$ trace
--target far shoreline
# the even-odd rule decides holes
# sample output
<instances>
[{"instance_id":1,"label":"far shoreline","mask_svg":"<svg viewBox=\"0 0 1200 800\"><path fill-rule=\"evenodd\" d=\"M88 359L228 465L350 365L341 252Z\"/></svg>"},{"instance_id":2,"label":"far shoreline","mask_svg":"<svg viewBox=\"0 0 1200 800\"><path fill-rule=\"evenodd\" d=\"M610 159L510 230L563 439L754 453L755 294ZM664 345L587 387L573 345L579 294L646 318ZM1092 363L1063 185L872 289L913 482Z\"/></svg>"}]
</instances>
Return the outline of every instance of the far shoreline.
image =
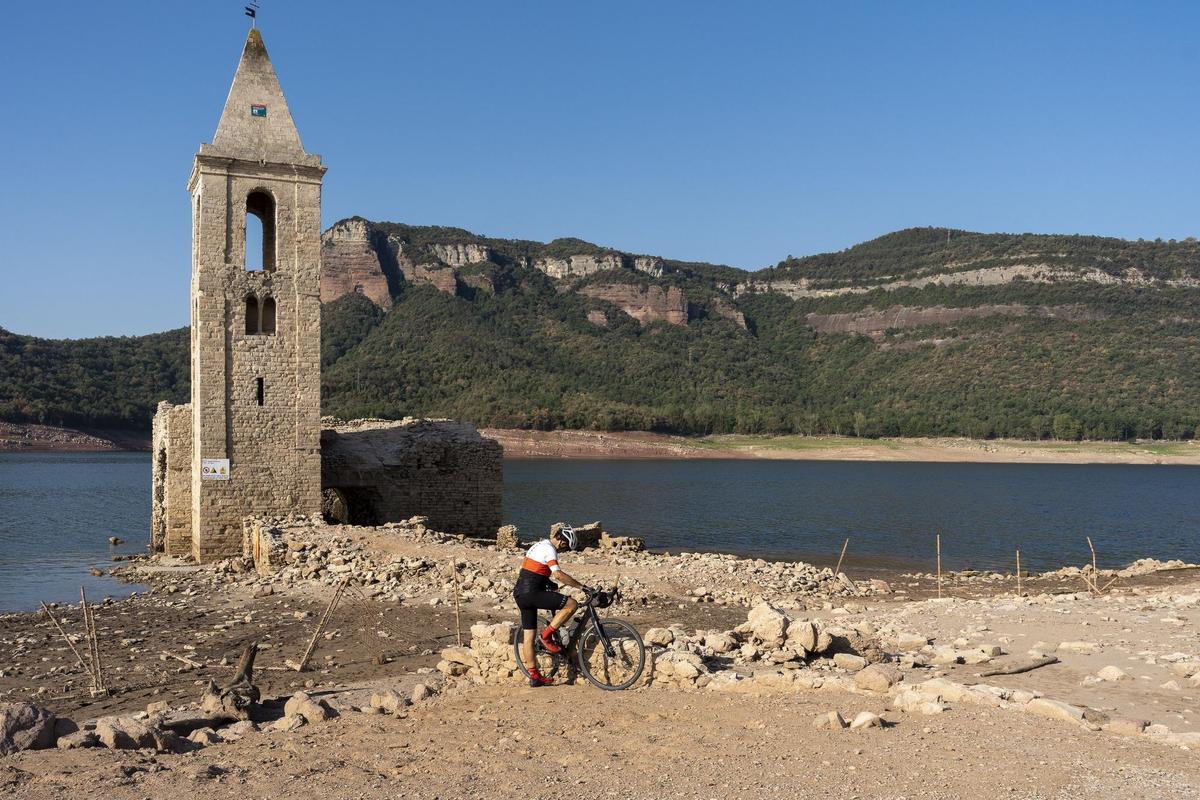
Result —
<instances>
[{"instance_id":1,"label":"far shoreline","mask_svg":"<svg viewBox=\"0 0 1200 800\"><path fill-rule=\"evenodd\" d=\"M1200 466L1200 444L1189 442L1073 442L1009 440L976 440L964 438L909 438L865 439L831 436L788 436L719 435L703 437L688 437L642 432L537 431L484 428L479 432L502 443L508 460L564 459L593 460L622 459L710 460L714 459L950 463L1171 465Z\"/></svg>"},{"instance_id":2,"label":"far shoreline","mask_svg":"<svg viewBox=\"0 0 1200 800\"><path fill-rule=\"evenodd\" d=\"M866 439L842 436L756 435L729 434L694 437L645 432L612 432L569 430L542 431L515 429L479 428L481 434L496 440L503 446L505 460L760 460L946 463L1172 465L1200 466L1200 441L1145 441L1131 442L992 440L947 437ZM0 453L55 453L150 452L150 434L125 430L70 429L52 426L0 423Z\"/></svg>"}]
</instances>

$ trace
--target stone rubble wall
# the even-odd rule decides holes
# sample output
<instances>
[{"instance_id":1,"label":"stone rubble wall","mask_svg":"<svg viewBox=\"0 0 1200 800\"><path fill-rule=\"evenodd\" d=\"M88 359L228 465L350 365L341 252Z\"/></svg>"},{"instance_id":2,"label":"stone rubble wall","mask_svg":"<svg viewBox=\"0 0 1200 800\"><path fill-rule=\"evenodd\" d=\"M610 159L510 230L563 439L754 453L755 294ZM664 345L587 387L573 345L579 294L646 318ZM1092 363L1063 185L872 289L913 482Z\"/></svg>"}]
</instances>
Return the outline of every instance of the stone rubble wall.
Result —
<instances>
[{"instance_id":1,"label":"stone rubble wall","mask_svg":"<svg viewBox=\"0 0 1200 800\"><path fill-rule=\"evenodd\" d=\"M503 450L497 441L481 436L471 424L452 421L406 419L401 421L361 420L331 424L322 431L322 485L327 490L336 489L344 496L350 523L372 525L403 521L417 515L427 517L432 528L440 531L492 538L500 526L503 480Z\"/></svg>"}]
</instances>

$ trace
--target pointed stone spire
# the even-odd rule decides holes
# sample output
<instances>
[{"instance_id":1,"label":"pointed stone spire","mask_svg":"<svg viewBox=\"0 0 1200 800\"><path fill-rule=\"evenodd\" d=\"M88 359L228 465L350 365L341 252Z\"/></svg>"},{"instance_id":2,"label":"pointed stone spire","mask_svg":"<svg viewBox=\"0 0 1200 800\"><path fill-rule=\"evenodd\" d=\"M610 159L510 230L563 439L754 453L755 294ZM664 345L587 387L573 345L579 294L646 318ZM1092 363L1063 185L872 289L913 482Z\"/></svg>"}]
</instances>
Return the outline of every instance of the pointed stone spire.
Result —
<instances>
[{"instance_id":1,"label":"pointed stone spire","mask_svg":"<svg viewBox=\"0 0 1200 800\"><path fill-rule=\"evenodd\" d=\"M240 62L235 75L211 146L202 148L202 152L257 161L284 163L307 162L300 137L287 105L283 92L258 29L253 27L249 32Z\"/></svg>"}]
</instances>

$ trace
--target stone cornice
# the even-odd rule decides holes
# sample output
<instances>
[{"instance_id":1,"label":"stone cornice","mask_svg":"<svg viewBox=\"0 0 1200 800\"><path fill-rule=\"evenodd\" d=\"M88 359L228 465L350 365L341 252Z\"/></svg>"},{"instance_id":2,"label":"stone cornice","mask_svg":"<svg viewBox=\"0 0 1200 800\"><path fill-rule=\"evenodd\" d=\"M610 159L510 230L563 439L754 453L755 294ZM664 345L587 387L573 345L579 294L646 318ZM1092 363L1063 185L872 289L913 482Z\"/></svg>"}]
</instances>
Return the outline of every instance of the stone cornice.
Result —
<instances>
[{"instance_id":1,"label":"stone cornice","mask_svg":"<svg viewBox=\"0 0 1200 800\"><path fill-rule=\"evenodd\" d=\"M327 168L320 163L320 156L310 156L312 163L307 164L254 161L205 152L206 145L202 145L202 149L195 157L192 171L188 180L188 192L194 191L197 180L201 174L213 174L247 178L263 178L320 185Z\"/></svg>"}]
</instances>

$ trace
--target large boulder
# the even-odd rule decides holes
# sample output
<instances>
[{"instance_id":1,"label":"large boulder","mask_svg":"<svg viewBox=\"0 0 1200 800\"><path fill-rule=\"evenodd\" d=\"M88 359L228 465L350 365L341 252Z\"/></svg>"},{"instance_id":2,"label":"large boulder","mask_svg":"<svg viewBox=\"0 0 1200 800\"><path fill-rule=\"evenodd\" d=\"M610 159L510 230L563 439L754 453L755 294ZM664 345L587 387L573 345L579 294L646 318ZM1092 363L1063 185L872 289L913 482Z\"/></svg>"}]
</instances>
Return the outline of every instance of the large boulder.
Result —
<instances>
[{"instance_id":1,"label":"large boulder","mask_svg":"<svg viewBox=\"0 0 1200 800\"><path fill-rule=\"evenodd\" d=\"M49 748L55 744L55 715L47 709L28 703L18 702L0 704L0 755L6 755L24 750Z\"/></svg>"},{"instance_id":2,"label":"large boulder","mask_svg":"<svg viewBox=\"0 0 1200 800\"><path fill-rule=\"evenodd\" d=\"M788 624L788 619L781 611L768 603L762 603L752 608L748 615L747 621L744 625L745 630L750 633L766 647L775 648L782 646L786 639Z\"/></svg>"},{"instance_id":3,"label":"large boulder","mask_svg":"<svg viewBox=\"0 0 1200 800\"><path fill-rule=\"evenodd\" d=\"M856 686L861 689L874 692L885 693L900 680L899 671L891 667L876 664L865 667L854 675L854 681Z\"/></svg>"},{"instance_id":4,"label":"large boulder","mask_svg":"<svg viewBox=\"0 0 1200 800\"><path fill-rule=\"evenodd\" d=\"M816 624L809 620L794 620L788 626L786 631L787 645L799 655L806 656L817 652L819 634Z\"/></svg>"},{"instance_id":5,"label":"large boulder","mask_svg":"<svg viewBox=\"0 0 1200 800\"><path fill-rule=\"evenodd\" d=\"M715 655L720 655L730 653L737 649L740 645L729 633L721 632L716 632L705 635L704 640L704 646Z\"/></svg>"},{"instance_id":6,"label":"large boulder","mask_svg":"<svg viewBox=\"0 0 1200 800\"><path fill-rule=\"evenodd\" d=\"M129 716L107 716L97 720L95 732L100 744L110 749L130 750L145 749L159 749L160 733L144 722Z\"/></svg>"},{"instance_id":7,"label":"large boulder","mask_svg":"<svg viewBox=\"0 0 1200 800\"><path fill-rule=\"evenodd\" d=\"M308 724L324 721L333 716L332 709L322 700L314 699L305 692L297 692L285 703L284 712L285 717L298 715L303 717Z\"/></svg>"},{"instance_id":8,"label":"large boulder","mask_svg":"<svg viewBox=\"0 0 1200 800\"><path fill-rule=\"evenodd\" d=\"M644 639L645 644L652 646L667 647L673 643L675 638L673 631L667 628L650 628L646 633Z\"/></svg>"}]
</instances>

